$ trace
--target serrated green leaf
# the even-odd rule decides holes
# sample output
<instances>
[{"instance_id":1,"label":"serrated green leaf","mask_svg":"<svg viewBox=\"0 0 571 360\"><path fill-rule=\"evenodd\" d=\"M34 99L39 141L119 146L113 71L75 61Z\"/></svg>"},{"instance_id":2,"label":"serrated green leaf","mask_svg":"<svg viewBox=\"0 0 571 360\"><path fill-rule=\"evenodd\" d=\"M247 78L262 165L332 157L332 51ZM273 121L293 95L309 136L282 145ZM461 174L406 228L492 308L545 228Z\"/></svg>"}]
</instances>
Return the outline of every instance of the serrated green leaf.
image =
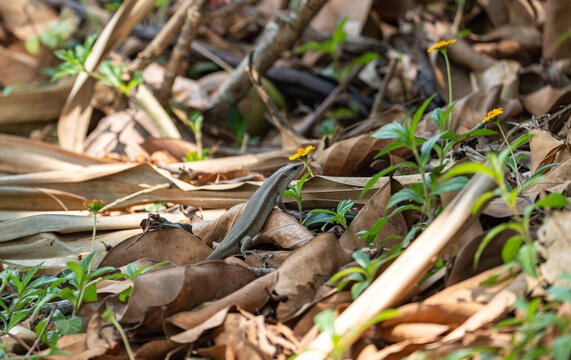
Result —
<instances>
[{"instance_id":1,"label":"serrated green leaf","mask_svg":"<svg viewBox=\"0 0 571 360\"><path fill-rule=\"evenodd\" d=\"M82 318L78 316L74 316L64 320L59 319L54 322L56 328L60 334L65 335L78 334L82 332L83 322Z\"/></svg>"}]
</instances>

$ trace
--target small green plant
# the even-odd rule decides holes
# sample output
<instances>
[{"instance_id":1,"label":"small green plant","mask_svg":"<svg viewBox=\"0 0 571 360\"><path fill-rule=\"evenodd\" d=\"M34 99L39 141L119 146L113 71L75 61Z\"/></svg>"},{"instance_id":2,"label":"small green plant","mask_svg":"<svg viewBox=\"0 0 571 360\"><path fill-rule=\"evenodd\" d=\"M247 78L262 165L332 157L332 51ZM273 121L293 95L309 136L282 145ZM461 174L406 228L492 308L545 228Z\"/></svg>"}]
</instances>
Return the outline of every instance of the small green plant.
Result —
<instances>
[{"instance_id":1,"label":"small green plant","mask_svg":"<svg viewBox=\"0 0 571 360\"><path fill-rule=\"evenodd\" d=\"M567 360L571 355L571 318L559 315L556 308L565 303L570 304L571 300L570 274L566 274L567 286L558 286L550 287L546 294L554 299L542 306L540 298L535 298L529 301L519 298L515 300L515 308L520 311L523 317L513 318L505 320L496 325L497 330L509 326L519 326L512 335L510 347L499 351L504 359L536 359L548 357L555 360ZM547 341L546 337L551 333L559 335L551 342Z\"/></svg>"},{"instance_id":2,"label":"small green plant","mask_svg":"<svg viewBox=\"0 0 571 360\"><path fill-rule=\"evenodd\" d=\"M400 254L395 252L389 256L386 256L382 258L377 258L371 261L366 254L358 250L352 254L353 259L357 262L360 267L352 267L341 271L335 274L329 281L329 286L340 280L336 286L338 291L342 291L349 281L355 281L351 288L351 294L353 299L356 299L373 281L378 270L382 265L398 256Z\"/></svg>"},{"instance_id":3,"label":"small green plant","mask_svg":"<svg viewBox=\"0 0 571 360\"><path fill-rule=\"evenodd\" d=\"M72 315L70 319L55 321L57 327L59 322L59 328L64 329L61 333L66 333L77 330L81 331L82 323L82 319L76 315L84 301L97 301L96 284L108 278L105 277L101 278L102 275L117 270L112 267L105 267L90 271L91 262L95 252L91 252L80 264L71 261L66 264L68 269L64 270L64 276L57 281L51 284L50 287L55 288L65 281L71 286L62 289L58 295L61 298L69 301L73 307Z\"/></svg>"},{"instance_id":4,"label":"small green plant","mask_svg":"<svg viewBox=\"0 0 571 360\"><path fill-rule=\"evenodd\" d=\"M105 84L115 88L123 94L129 96L132 89L143 82L142 72L136 72L131 79L127 82L122 78L124 65L123 63L117 66L113 65L110 61L103 61L100 66L99 73L90 71L86 67L86 60L91 53L93 45L96 39L96 34L87 38L84 44L78 44L72 49L61 49L54 52L55 56L64 61L53 71L52 78L52 82L64 77L75 76L83 72Z\"/></svg>"},{"instance_id":5,"label":"small green plant","mask_svg":"<svg viewBox=\"0 0 571 360\"><path fill-rule=\"evenodd\" d=\"M126 349L128 355L130 360L135 360L135 357L130 345L126 334L124 330L117 320L115 318L113 314L112 309L108 307L103 313L101 316L104 319L112 323L115 327L119 333L122 339Z\"/></svg>"},{"instance_id":6,"label":"small green plant","mask_svg":"<svg viewBox=\"0 0 571 360\"><path fill-rule=\"evenodd\" d=\"M302 213L302 189L305 182L310 174L309 172L302 176L300 180L294 185L289 184L288 187L289 189L284 192L284 196L292 197L296 202L298 206L299 214L299 220L301 224L303 222Z\"/></svg>"},{"instance_id":7,"label":"small green plant","mask_svg":"<svg viewBox=\"0 0 571 360\"><path fill-rule=\"evenodd\" d=\"M40 43L47 47L48 49L53 50L63 47L68 39L73 35L77 28L76 23L70 18L66 18L59 21L52 21L45 31L37 35L33 35L27 38L25 42L25 47L28 52L33 55L38 55L40 48Z\"/></svg>"},{"instance_id":8,"label":"small green plant","mask_svg":"<svg viewBox=\"0 0 571 360\"><path fill-rule=\"evenodd\" d=\"M188 122L187 122L192 131L194 135L197 147L196 152L188 152L186 155L185 161L194 161L205 160L210 150L209 148L204 149L202 142L202 128L204 117L202 113L196 110L192 110L190 114Z\"/></svg>"},{"instance_id":9,"label":"small green plant","mask_svg":"<svg viewBox=\"0 0 571 360\"><path fill-rule=\"evenodd\" d=\"M8 331L18 324L34 311L38 306L45 293L43 289L46 285L52 283L56 278L48 276L43 276L33 280L33 278L44 263L40 263L22 274L19 269L8 269L1 273L2 284L0 286L0 293L9 285L14 289L14 294L0 298L0 306L2 309L0 312L0 319L4 326L4 331Z\"/></svg>"},{"instance_id":10,"label":"small green plant","mask_svg":"<svg viewBox=\"0 0 571 360\"><path fill-rule=\"evenodd\" d=\"M514 149L527 142L533 136L528 134L517 139L510 145L499 153L491 152L487 154L489 165L473 162L458 164L443 175L444 179L459 175L468 174L483 173L492 178L498 187L494 190L484 194L475 202L472 210L475 214L484 203L494 197L500 197L513 213L513 221L499 224L490 230L483 239L475 255L473 268L477 267L481 254L489 242L499 233L509 229L514 230L517 234L508 239L502 250L502 258L505 264L512 266L518 263L524 272L536 278L537 252L530 229L530 217L534 210L548 208L560 208L568 205L568 201L562 194L554 193L548 195L534 203L527 206L522 215L517 209L517 198L523 191L533 184L543 179L540 173L557 164L547 165L541 168L523 183L521 187L514 189L507 184L504 171L509 156Z\"/></svg>"},{"instance_id":11,"label":"small green plant","mask_svg":"<svg viewBox=\"0 0 571 360\"><path fill-rule=\"evenodd\" d=\"M310 216L309 216L303 221L303 225L307 226L324 219L322 217L314 216L314 214L325 214L326 221L320 230L324 231L326 227L329 223L334 222L340 225L346 230L348 226L347 221L347 213L353 206L356 200L343 200L337 206L336 210L320 209L314 209L309 212Z\"/></svg>"},{"instance_id":12,"label":"small green plant","mask_svg":"<svg viewBox=\"0 0 571 360\"><path fill-rule=\"evenodd\" d=\"M94 199L90 202L84 202L83 204L86 208L92 212L94 220L93 226L92 239L91 248L91 252L95 251L94 250L94 247L96 235L97 219L97 214L104 206L104 202L101 200L99 200Z\"/></svg>"},{"instance_id":13,"label":"small green plant","mask_svg":"<svg viewBox=\"0 0 571 360\"><path fill-rule=\"evenodd\" d=\"M325 74L330 76L337 80L340 84L344 84L350 71L356 66L360 65L364 65L378 58L379 54L368 52L360 56L347 65L343 67L338 54L340 45L346 41L347 37L344 27L349 17L345 17L340 22L332 35L332 39L321 43L314 42L310 42L301 46L297 49L297 53L300 54L310 50L318 52L325 52L331 55L333 62L324 72Z\"/></svg>"},{"instance_id":14,"label":"small green plant","mask_svg":"<svg viewBox=\"0 0 571 360\"><path fill-rule=\"evenodd\" d=\"M373 318L362 325L353 329L349 330L345 335L339 335L335 329L335 321L336 317L334 311L330 309L326 309L315 316L314 321L319 330L327 334L330 338L334 347L328 355L327 353L327 359L336 360L343 359L343 353L350 345L356 336L357 336L369 327L380 322L399 316L399 312L394 309L388 309L381 312ZM313 350L307 349L308 353ZM295 359L295 356L290 358L291 359Z\"/></svg>"},{"instance_id":15,"label":"small green plant","mask_svg":"<svg viewBox=\"0 0 571 360\"><path fill-rule=\"evenodd\" d=\"M126 273L118 273L109 275L105 277L105 279L122 278L126 278L134 281L136 276L144 274L157 268L163 265L170 263L169 261L164 261L153 265L150 263L146 264L143 266L137 269L135 265L131 263L126 266ZM120 301L126 301L126 298L130 295L132 291L132 286L120 292L118 297Z\"/></svg>"}]
</instances>

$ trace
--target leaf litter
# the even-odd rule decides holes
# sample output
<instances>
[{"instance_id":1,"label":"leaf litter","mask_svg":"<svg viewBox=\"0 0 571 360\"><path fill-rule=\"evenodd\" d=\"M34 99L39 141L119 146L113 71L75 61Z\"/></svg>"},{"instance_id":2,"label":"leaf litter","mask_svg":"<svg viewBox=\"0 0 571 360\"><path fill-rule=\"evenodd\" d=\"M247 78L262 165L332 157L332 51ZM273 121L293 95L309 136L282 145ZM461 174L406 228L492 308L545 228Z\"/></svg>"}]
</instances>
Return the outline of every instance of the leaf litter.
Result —
<instances>
[{"instance_id":1,"label":"leaf litter","mask_svg":"<svg viewBox=\"0 0 571 360\"><path fill-rule=\"evenodd\" d=\"M455 10L437 4L423 9L421 0L396 4L380 0L359 2L311 0L284 9L280 1L204 1L204 7L167 1L163 8L153 1L95 4L24 1L0 5L0 59L2 95L0 101L0 256L4 272L44 263L39 275L59 274L70 261L81 262L90 252L93 219L81 204L95 198L112 205L97 216L94 267L116 267L115 277L96 283L96 301L85 302L78 313L84 322L79 334L60 334L52 347L69 353L48 355L49 341L20 335L27 329L36 330L39 319L54 322L49 310L14 327L17 347L7 334L0 337L8 354L43 352L48 359L124 359L132 346L136 358L285 359L297 353L299 358L410 359L485 354L521 356L538 348L561 360L570 354L561 343L569 329L568 303L556 294L568 293L569 205L525 208L554 194L571 199L569 37L561 15L571 10L565 1L455 3ZM433 146L447 142L433 109L451 107L449 129L459 135L486 127L497 132L494 136L474 136L459 141L447 155L455 164L472 160L483 164L488 153L505 148L500 129L513 141L520 134L533 134L528 144L515 150L520 168L506 171L506 183L512 188L540 170L544 175L519 194L514 208L526 217L535 245L510 256L518 232L510 228L490 235L495 226L511 219L514 210L498 197L474 214L471 207L483 193L494 189L491 179L476 174L467 185L436 196L442 208L430 222L412 197L386 208L394 194L416 188L423 177L411 166L388 172L371 186L370 177L415 158L415 151L403 146L377 155L396 140L371 137L379 128L412 115L423 101L437 93L415 130L420 145L439 135ZM302 210L335 209L341 200L357 200L347 214L349 226L330 225L324 233L316 235L290 215L274 209L253 245L256 253L205 261L215 243L222 240L243 211L243 205L268 175L288 162L290 155L310 145L318 149L307 157L315 176L303 183ZM94 73L109 56L126 64L118 83L142 71L143 84L134 87L128 97L82 73L75 78L47 83L43 70L58 63L50 44L59 21L85 22L87 10L103 14L101 30L85 68ZM370 271L369 288L356 299L351 294L365 276L349 275L342 291L329 281L334 274L357 268ZM534 348L517 337L530 336L524 326L556 314ZM193 233L177 228L138 228L148 211L159 212L166 221L183 224ZM448 103L447 66L439 50L426 53L435 42L453 39L444 46L450 59L454 105ZM297 46L308 43L324 44L333 35L333 49L295 54ZM539 280L528 276L526 251L533 248ZM108 308L127 334L128 348L118 329L100 316ZM441 171L434 146L425 169L437 176ZM185 127L187 122L197 123L190 110L203 111L202 131ZM128 279L128 272L164 261L170 263ZM504 109L496 124L482 124L483 118L496 108ZM187 41L186 58L177 60L176 36ZM353 61L372 49L380 56L363 64ZM392 307L397 312L375 325L374 317ZM368 266L351 253L360 248L372 260ZM326 310L334 311L330 324L314 320ZM16 296L14 285L3 288L2 300ZM299 210L292 198L284 198L287 208ZM228 209L219 217L209 217L213 209ZM254 91L245 78L261 79ZM163 53L165 66L154 62ZM192 152L200 161L185 161ZM65 48L70 35L55 48ZM198 150L210 148L207 159ZM369 266L386 257L378 268ZM83 43L82 33L72 40Z\"/></svg>"}]
</instances>

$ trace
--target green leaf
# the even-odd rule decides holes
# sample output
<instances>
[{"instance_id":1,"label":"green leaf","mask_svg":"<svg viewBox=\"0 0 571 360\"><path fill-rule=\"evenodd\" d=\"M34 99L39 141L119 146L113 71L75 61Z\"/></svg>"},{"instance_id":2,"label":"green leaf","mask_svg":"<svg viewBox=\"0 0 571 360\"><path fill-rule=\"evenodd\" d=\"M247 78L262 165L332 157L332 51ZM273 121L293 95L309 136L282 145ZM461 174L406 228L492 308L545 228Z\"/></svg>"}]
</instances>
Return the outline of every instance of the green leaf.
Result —
<instances>
[{"instance_id":1,"label":"green leaf","mask_svg":"<svg viewBox=\"0 0 571 360\"><path fill-rule=\"evenodd\" d=\"M551 163L553 164L548 164L543 166L537 170L526 180L522 186L522 189L519 191L523 191L533 184L537 182L542 180L540 176L543 173L549 169L555 166L559 165L559 163ZM541 180L536 180L539 178Z\"/></svg>"},{"instance_id":2,"label":"green leaf","mask_svg":"<svg viewBox=\"0 0 571 360\"><path fill-rule=\"evenodd\" d=\"M342 43L346 40L347 36L346 32L344 31L344 27L347 21L348 21L348 17L346 15L339 23L335 30L333 34L332 42L335 47L340 44Z\"/></svg>"},{"instance_id":3,"label":"green leaf","mask_svg":"<svg viewBox=\"0 0 571 360\"><path fill-rule=\"evenodd\" d=\"M370 52L367 52L352 61L349 65L345 66L341 72L341 79L346 79L349 73L355 66L368 64L370 62L379 58L379 54Z\"/></svg>"},{"instance_id":4,"label":"green leaf","mask_svg":"<svg viewBox=\"0 0 571 360\"><path fill-rule=\"evenodd\" d=\"M502 249L501 255L504 263L506 264L516 259L519 250L521 246L525 239L519 234L517 234L509 238Z\"/></svg>"},{"instance_id":5,"label":"green leaf","mask_svg":"<svg viewBox=\"0 0 571 360\"><path fill-rule=\"evenodd\" d=\"M415 133L417 124L423 115L425 111L426 108L436 95L437 94L435 94L430 97L424 101L424 102L421 106L415 113L412 119L410 129L409 136L409 140L410 138L411 140Z\"/></svg>"},{"instance_id":6,"label":"green leaf","mask_svg":"<svg viewBox=\"0 0 571 360\"><path fill-rule=\"evenodd\" d=\"M360 294L367 289L367 288L370 284L370 282L366 280L364 281L355 283L351 288L351 292L352 298L353 300L357 299Z\"/></svg>"},{"instance_id":7,"label":"green leaf","mask_svg":"<svg viewBox=\"0 0 571 360\"><path fill-rule=\"evenodd\" d=\"M477 269L478 263L481 256L485 248L492 239L501 232L508 229L513 229L517 231L519 230L517 224L511 223L503 223L496 226L489 231L488 232L483 239L476 252L474 258L474 262L473 266L474 270Z\"/></svg>"},{"instance_id":8,"label":"green leaf","mask_svg":"<svg viewBox=\"0 0 571 360\"><path fill-rule=\"evenodd\" d=\"M556 338L553 342L551 346L551 352L553 356L553 360L568 360L571 356L571 334L567 333L560 336Z\"/></svg>"},{"instance_id":9,"label":"green leaf","mask_svg":"<svg viewBox=\"0 0 571 360\"><path fill-rule=\"evenodd\" d=\"M517 260L520 265L525 273L537 279L536 266L537 259L536 252L536 247L532 244L524 244L520 249L518 253Z\"/></svg>"},{"instance_id":10,"label":"green leaf","mask_svg":"<svg viewBox=\"0 0 571 360\"><path fill-rule=\"evenodd\" d=\"M406 146L402 141L396 141L384 147L380 152L375 155L374 159L376 159L380 157L393 150Z\"/></svg>"},{"instance_id":11,"label":"green leaf","mask_svg":"<svg viewBox=\"0 0 571 360\"><path fill-rule=\"evenodd\" d=\"M314 321L319 330L326 333L331 337L336 334L334 325L335 321L335 315L334 311L330 309L327 309L317 314L314 318Z\"/></svg>"},{"instance_id":12,"label":"green leaf","mask_svg":"<svg viewBox=\"0 0 571 360\"><path fill-rule=\"evenodd\" d=\"M565 196L561 194L557 193L551 193L539 200L535 203L535 206L539 208L544 208L548 207L553 208L559 208L567 206L569 203Z\"/></svg>"},{"instance_id":13,"label":"green leaf","mask_svg":"<svg viewBox=\"0 0 571 360\"><path fill-rule=\"evenodd\" d=\"M35 35L32 35L27 38L25 42L25 47L29 54L34 55L34 56L38 54L40 45L39 37Z\"/></svg>"},{"instance_id":14,"label":"green leaf","mask_svg":"<svg viewBox=\"0 0 571 360\"><path fill-rule=\"evenodd\" d=\"M461 190L465 187L469 180L468 178L463 176L459 176L443 182L435 186L433 192L432 190L432 195L440 195L448 192Z\"/></svg>"},{"instance_id":15,"label":"green leaf","mask_svg":"<svg viewBox=\"0 0 571 360\"><path fill-rule=\"evenodd\" d=\"M92 301L97 301L97 297L96 286L93 282L92 284L90 284L85 287L83 300L85 301L94 302Z\"/></svg>"},{"instance_id":16,"label":"green leaf","mask_svg":"<svg viewBox=\"0 0 571 360\"><path fill-rule=\"evenodd\" d=\"M483 163L469 162L467 163L461 163L456 165L452 168L442 175L441 180L446 180L459 175L472 174L479 173L483 173L495 180L496 176L495 172Z\"/></svg>"},{"instance_id":17,"label":"green leaf","mask_svg":"<svg viewBox=\"0 0 571 360\"><path fill-rule=\"evenodd\" d=\"M56 320L54 323L56 328L60 334L64 335L77 334L82 332L83 322L82 318L78 316L74 316L70 318L63 320Z\"/></svg>"},{"instance_id":18,"label":"green leaf","mask_svg":"<svg viewBox=\"0 0 571 360\"><path fill-rule=\"evenodd\" d=\"M407 147L409 143L409 135L407 130L400 122L393 121L393 122L385 125L376 131L371 137L379 139L394 139L401 140Z\"/></svg>"},{"instance_id":19,"label":"green leaf","mask_svg":"<svg viewBox=\"0 0 571 360\"><path fill-rule=\"evenodd\" d=\"M361 199L365 194L380 178L393 171L403 166L407 165L415 167L418 166L414 163L409 161L405 161L388 167L376 174L369 180L363 189L359 197Z\"/></svg>"},{"instance_id":20,"label":"green leaf","mask_svg":"<svg viewBox=\"0 0 571 360\"><path fill-rule=\"evenodd\" d=\"M416 202L420 204L424 204L424 198L419 194L413 190L405 188L392 195L386 205L385 209L387 210L391 208L399 203L403 201L407 201L411 200Z\"/></svg>"},{"instance_id":21,"label":"green leaf","mask_svg":"<svg viewBox=\"0 0 571 360\"><path fill-rule=\"evenodd\" d=\"M566 302L571 304L571 289L561 286L552 286L547 290L547 294L552 297L555 301L562 302Z\"/></svg>"},{"instance_id":22,"label":"green leaf","mask_svg":"<svg viewBox=\"0 0 571 360\"><path fill-rule=\"evenodd\" d=\"M476 129L467 132L458 136L457 141L461 141L469 137L482 136L489 136L497 134L497 132L493 130L489 129Z\"/></svg>"},{"instance_id":23,"label":"green leaf","mask_svg":"<svg viewBox=\"0 0 571 360\"><path fill-rule=\"evenodd\" d=\"M364 269L365 269L369 266L370 262L370 261L369 257L363 252L358 250L354 252L353 252L352 256L353 258L357 263L360 266Z\"/></svg>"},{"instance_id":24,"label":"green leaf","mask_svg":"<svg viewBox=\"0 0 571 360\"><path fill-rule=\"evenodd\" d=\"M337 209L337 214L342 215L344 215L347 211L351 209L355 203L355 200L343 200L338 204Z\"/></svg>"},{"instance_id":25,"label":"green leaf","mask_svg":"<svg viewBox=\"0 0 571 360\"><path fill-rule=\"evenodd\" d=\"M425 142L422 144L420 152L420 157L421 163L418 165L422 168L425 167L430 159L430 157L431 151L436 143L440 139L441 135L439 134L429 139Z\"/></svg>"}]
</instances>

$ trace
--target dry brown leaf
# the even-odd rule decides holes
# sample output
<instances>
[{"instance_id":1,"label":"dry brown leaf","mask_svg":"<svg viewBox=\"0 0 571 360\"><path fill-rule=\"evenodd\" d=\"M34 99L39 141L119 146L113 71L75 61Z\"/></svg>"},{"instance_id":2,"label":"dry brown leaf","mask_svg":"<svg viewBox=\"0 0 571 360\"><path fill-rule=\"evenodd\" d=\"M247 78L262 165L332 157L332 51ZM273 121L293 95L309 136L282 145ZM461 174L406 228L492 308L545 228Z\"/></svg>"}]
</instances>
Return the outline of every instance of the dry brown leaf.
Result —
<instances>
[{"instance_id":1,"label":"dry brown leaf","mask_svg":"<svg viewBox=\"0 0 571 360\"><path fill-rule=\"evenodd\" d=\"M524 275L520 274L511 284L501 291L485 306L481 310L477 312L468 319L444 338L440 343L445 343L459 340L468 333L472 332L496 321L513 309L513 305L517 297L523 297L528 289L528 285L525 279Z\"/></svg>"},{"instance_id":2,"label":"dry brown leaf","mask_svg":"<svg viewBox=\"0 0 571 360\"><path fill-rule=\"evenodd\" d=\"M450 326L444 324L426 323L405 323L401 324L398 324L394 326L380 329L378 333L379 337L384 340L393 343L409 340L435 341L438 338L445 333L450 330Z\"/></svg>"},{"instance_id":3,"label":"dry brown leaf","mask_svg":"<svg viewBox=\"0 0 571 360\"><path fill-rule=\"evenodd\" d=\"M474 256L483 239L486 234L480 234L474 237L460 250L448 275L446 283L449 286L458 283L476 275L484 271L503 264L501 256L502 249L509 237L515 234L512 230L502 232L494 237L485 248L481 255L480 260L476 269L473 268L474 260Z\"/></svg>"},{"instance_id":4,"label":"dry brown leaf","mask_svg":"<svg viewBox=\"0 0 571 360\"><path fill-rule=\"evenodd\" d=\"M470 130L480 123L489 111L495 108L502 107L503 109L502 121L521 113L522 109L521 103L518 100L512 99L505 101L500 99L502 86L495 86L487 93L479 91L473 93L457 101L457 102L451 114L451 129L458 134L462 134ZM426 114L419 123L417 129L417 134L427 137L435 136L438 131L438 125L431 119L429 114Z\"/></svg>"},{"instance_id":5,"label":"dry brown leaf","mask_svg":"<svg viewBox=\"0 0 571 360\"><path fill-rule=\"evenodd\" d=\"M530 194L547 190L555 187L559 185L565 184L571 181L571 158L568 159L552 168L545 176L545 179L531 186L525 190L525 194Z\"/></svg>"},{"instance_id":6,"label":"dry brown leaf","mask_svg":"<svg viewBox=\"0 0 571 360\"><path fill-rule=\"evenodd\" d=\"M246 311L255 312L259 310L270 300L272 291L278 279L278 272L276 271L255 280L244 286L239 287L236 291L198 310L179 312L168 319L168 325L166 329L167 335L172 335L179 332L180 329L189 330L194 328L207 320L216 314L221 310L227 308L232 305L235 305ZM220 264L224 264L224 261L218 260L210 260L201 263ZM218 275L224 278L228 278L230 273ZM240 266L232 265L237 268L241 268L245 271L250 271ZM220 282L213 277L213 283Z\"/></svg>"},{"instance_id":7,"label":"dry brown leaf","mask_svg":"<svg viewBox=\"0 0 571 360\"><path fill-rule=\"evenodd\" d=\"M163 150L168 152L174 157L180 160L185 158L187 152L196 152L197 148L195 144L183 139L163 138L158 138L152 137L147 139L139 145L148 153L151 154L157 151Z\"/></svg>"},{"instance_id":8,"label":"dry brown leaf","mask_svg":"<svg viewBox=\"0 0 571 360\"><path fill-rule=\"evenodd\" d=\"M538 116L541 115L559 110L561 106L567 105L571 103L571 85L568 85L560 89L548 85L530 94L523 97L523 105L527 111L534 115Z\"/></svg>"},{"instance_id":9,"label":"dry brown leaf","mask_svg":"<svg viewBox=\"0 0 571 360\"><path fill-rule=\"evenodd\" d=\"M277 271L279 275L278 281L274 289L275 297L288 299L279 303L276 312L278 319L283 322L294 317L301 311L306 308L314 297L319 287L326 281L342 266L351 261L351 252L343 249L332 233L321 233L303 247L293 252Z\"/></svg>"},{"instance_id":10,"label":"dry brown leaf","mask_svg":"<svg viewBox=\"0 0 571 360\"><path fill-rule=\"evenodd\" d=\"M0 4L0 16L4 27L16 36L19 40L24 41L33 35L37 35L46 30L53 21L59 20L57 13L47 4L42 2L37 2L33 0L23 0L19 1L2 1Z\"/></svg>"},{"instance_id":11,"label":"dry brown leaf","mask_svg":"<svg viewBox=\"0 0 571 360\"><path fill-rule=\"evenodd\" d=\"M342 0L331 0L326 3L313 19L309 26L319 31L329 34L333 33L339 23L344 17L348 17L348 24L345 25L345 31L351 35L355 36L360 34L363 27L370 13L371 5L374 1L370 0L363 0L356 2L349 2Z\"/></svg>"},{"instance_id":12,"label":"dry brown leaf","mask_svg":"<svg viewBox=\"0 0 571 360\"><path fill-rule=\"evenodd\" d=\"M561 36L569 31L569 20L571 17L571 8L568 1L562 0L549 0L546 5L546 16L543 34L542 53L543 57L547 59L567 59L571 58L571 41L568 39L559 44L558 42Z\"/></svg>"},{"instance_id":13,"label":"dry brown leaf","mask_svg":"<svg viewBox=\"0 0 571 360\"><path fill-rule=\"evenodd\" d=\"M571 211L558 211L548 216L538 233L538 240L546 250L544 256L546 260L539 267L540 272L549 284L559 283L564 284L562 279L557 278L564 273L569 272L569 264L571 264Z\"/></svg>"},{"instance_id":14,"label":"dry brown leaf","mask_svg":"<svg viewBox=\"0 0 571 360\"><path fill-rule=\"evenodd\" d=\"M518 26L514 25L504 25L484 35L475 35L471 37L475 40L483 42L477 43L473 45L475 51L497 58L531 57L537 54L541 51L542 39L542 34L535 26L523 25Z\"/></svg>"},{"instance_id":15,"label":"dry brown leaf","mask_svg":"<svg viewBox=\"0 0 571 360\"><path fill-rule=\"evenodd\" d=\"M208 301L223 298L248 284L256 279L256 275L249 270L240 266L227 264L222 261L203 261L201 262L167 268L161 268L136 277L132 293L129 298L127 307L120 321L125 324L134 324L143 333L151 334L162 331L162 323L166 317L191 309Z\"/></svg>"},{"instance_id":16,"label":"dry brown leaf","mask_svg":"<svg viewBox=\"0 0 571 360\"><path fill-rule=\"evenodd\" d=\"M187 263L198 260L203 260L211 253L210 249L198 238L178 228L166 228L147 232L145 235L140 234L136 234L114 247L101 262L100 266L108 266L119 267L133 262L141 258L146 258L155 261L169 261L177 265L181 265Z\"/></svg>"},{"instance_id":17,"label":"dry brown leaf","mask_svg":"<svg viewBox=\"0 0 571 360\"><path fill-rule=\"evenodd\" d=\"M501 60L482 71L476 71L471 73L470 76L472 87L476 90L487 92L493 87L501 84L502 86L501 99L510 99L517 98L518 94L518 73L521 65L517 62L512 60Z\"/></svg>"},{"instance_id":18,"label":"dry brown leaf","mask_svg":"<svg viewBox=\"0 0 571 360\"><path fill-rule=\"evenodd\" d=\"M41 80L40 67L38 59L28 54L12 51L0 45L0 83L4 86L17 86L23 83L28 83Z\"/></svg>"},{"instance_id":19,"label":"dry brown leaf","mask_svg":"<svg viewBox=\"0 0 571 360\"><path fill-rule=\"evenodd\" d=\"M307 334L314 325L314 317L319 313L327 309L335 309L344 304L348 304L352 301L352 297L349 291L344 291L338 292L335 290L331 295L317 302L313 305L304 313L302 318L295 322L294 333L300 338Z\"/></svg>"},{"instance_id":20,"label":"dry brown leaf","mask_svg":"<svg viewBox=\"0 0 571 360\"><path fill-rule=\"evenodd\" d=\"M370 198L351 223L348 229L344 232L339 241L344 248L353 250L366 245L367 239L360 238L356 233L360 231L368 231L377 221L385 215L385 206L390 198L395 192L399 191L403 187L395 180L387 183ZM408 228L403 215L400 213L389 219L377 237L376 242L394 236L400 236L404 237L408 231ZM390 242L383 245L390 248L394 243Z\"/></svg>"},{"instance_id":21,"label":"dry brown leaf","mask_svg":"<svg viewBox=\"0 0 571 360\"><path fill-rule=\"evenodd\" d=\"M385 147L395 141L391 139L377 139L371 140L368 134L358 136L337 142L327 149L316 154L315 158L317 163L321 165L321 174L329 176L370 176L375 173L370 166L375 156ZM406 150L399 149L391 153L406 157ZM392 165L387 163L385 167Z\"/></svg>"},{"instance_id":22,"label":"dry brown leaf","mask_svg":"<svg viewBox=\"0 0 571 360\"><path fill-rule=\"evenodd\" d=\"M0 134L0 172L17 174L37 172L53 170L76 169L87 165L104 164L105 162L91 157L61 149L57 146L36 141L21 137L4 134Z\"/></svg>"},{"instance_id":23,"label":"dry brown leaf","mask_svg":"<svg viewBox=\"0 0 571 360\"><path fill-rule=\"evenodd\" d=\"M122 111L118 111L101 119L96 127L85 140L85 154L99 158L113 157L116 158L126 157L131 161L135 162L139 160L141 156L145 159L151 153L145 151L140 144L144 142L149 136L159 137L160 133L154 124L142 110L138 109L130 109ZM176 160L179 162L181 158Z\"/></svg>"},{"instance_id":24,"label":"dry brown leaf","mask_svg":"<svg viewBox=\"0 0 571 360\"><path fill-rule=\"evenodd\" d=\"M563 162L569 158L571 158L571 151L569 151L565 142L554 137L548 132L544 130L532 129L528 133L534 135L529 144L530 148L532 168L530 169L532 174L536 172L540 168L548 164L559 163Z\"/></svg>"},{"instance_id":25,"label":"dry brown leaf","mask_svg":"<svg viewBox=\"0 0 571 360\"><path fill-rule=\"evenodd\" d=\"M27 122L40 121L47 119L54 119L58 117L65 103L67 97L73 85L73 79L65 79L56 83L45 86L24 86L16 88L12 94L4 96L0 96L0 107L2 110L0 113L0 124L15 124Z\"/></svg>"}]
</instances>

